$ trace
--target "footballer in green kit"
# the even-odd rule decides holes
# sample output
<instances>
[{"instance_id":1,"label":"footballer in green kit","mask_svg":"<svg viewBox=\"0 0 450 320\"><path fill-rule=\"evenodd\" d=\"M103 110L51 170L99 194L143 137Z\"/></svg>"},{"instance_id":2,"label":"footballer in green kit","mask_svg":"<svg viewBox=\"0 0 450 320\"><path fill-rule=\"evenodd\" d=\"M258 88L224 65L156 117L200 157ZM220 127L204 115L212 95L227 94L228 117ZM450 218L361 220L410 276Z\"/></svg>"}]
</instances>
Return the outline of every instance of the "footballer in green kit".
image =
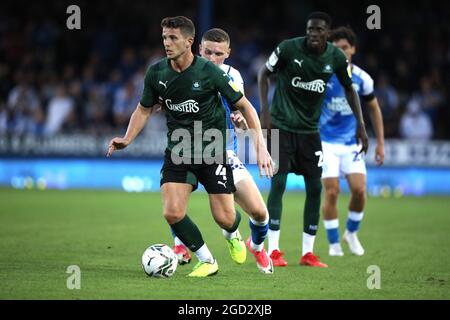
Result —
<instances>
[{"instance_id":1,"label":"footballer in green kit","mask_svg":"<svg viewBox=\"0 0 450 320\"><path fill-rule=\"evenodd\" d=\"M150 117L153 109L161 100L167 118L168 134L168 144L161 173L161 191L164 216L174 233L199 259L189 277L206 277L218 273L218 263L206 245L198 228L186 213L191 192L197 188L198 182L202 183L208 194L212 215L221 228L233 232L239 225L234 206L233 193L235 189L231 167L226 161L226 114L221 100L222 96L243 114L249 128L253 131L258 164L261 175L272 176L273 172L271 157L267 150L257 114L253 107L228 76L221 69L202 57L194 56L192 52L192 45L194 41L195 28L191 20L182 16L164 18L161 23L163 42L167 57L149 67L145 77L142 99L131 117L125 136L113 138L110 142L107 157L115 151L125 148L134 140ZM273 273L272 262L263 248L260 253L266 256L267 265L259 268L262 273Z\"/></svg>"},{"instance_id":2,"label":"footballer in green kit","mask_svg":"<svg viewBox=\"0 0 450 320\"><path fill-rule=\"evenodd\" d=\"M302 257L300 261L301 265L328 267L312 253L320 215L322 160L322 150L319 129L319 121L327 83L334 72L345 90L346 97L357 121L356 137L362 144L361 152L367 152L368 141L358 96L352 85L352 81L347 70L348 62L343 52L327 41L328 32L331 25L331 19L327 13L315 12L307 18L306 36L289 39L281 42L258 73L258 81L262 114L262 124L266 129L279 129L279 157L276 164L276 173L272 179L268 201L269 219L269 253L275 266L287 266L279 247L280 226L282 207L282 197L286 186L287 174L291 172L304 176L306 193L304 209ZM269 76L276 73L276 87L269 114L268 100Z\"/></svg>"},{"instance_id":3,"label":"footballer in green kit","mask_svg":"<svg viewBox=\"0 0 450 320\"><path fill-rule=\"evenodd\" d=\"M194 143L190 143L190 154L183 155L186 163L192 159L192 163L201 162L205 148L211 141L201 138L209 128L219 130L222 136L225 137L227 127L226 122L225 110L217 91L233 104L243 97L242 93L234 85L230 85L228 77L223 71L207 60L194 55L192 64L185 71L177 72L171 67L168 59L164 59L149 68L146 73L144 90L140 105L150 107L158 102L158 97L162 97L167 116L168 136L167 152L172 152L179 141L173 137L174 130L182 128L188 131L193 140L199 139L202 143L200 148L195 148ZM225 139L222 139L222 150L225 150ZM201 129L200 122L195 126L196 121L201 121Z\"/></svg>"},{"instance_id":4,"label":"footballer in green kit","mask_svg":"<svg viewBox=\"0 0 450 320\"><path fill-rule=\"evenodd\" d=\"M263 270L273 268L270 260L264 248L264 241L267 235L269 217L267 209L262 196L259 191L253 178L245 166L236 155L238 148L236 129L241 130L246 130L247 124L239 111L232 111L230 104L227 100L222 97L222 101L226 111L227 125L228 129L227 136L227 154L228 162L231 166L235 188L234 196L235 202L249 215L249 226L251 230L251 236L244 242L238 229L227 230L222 229L232 260L238 264L243 264L246 260L247 251L246 246L248 246L248 251L254 255L256 259L257 267ZM212 28L204 33L199 48L200 55L204 58L212 62L219 67L226 73L243 94L244 92L244 82L239 71L231 66L224 63L229 56L231 51L230 45L231 41L227 32L219 28ZM174 251L177 255L179 264L185 264L190 262L191 258L189 251L179 238L174 235ZM240 213L236 209L236 217L239 221Z\"/></svg>"}]
</instances>

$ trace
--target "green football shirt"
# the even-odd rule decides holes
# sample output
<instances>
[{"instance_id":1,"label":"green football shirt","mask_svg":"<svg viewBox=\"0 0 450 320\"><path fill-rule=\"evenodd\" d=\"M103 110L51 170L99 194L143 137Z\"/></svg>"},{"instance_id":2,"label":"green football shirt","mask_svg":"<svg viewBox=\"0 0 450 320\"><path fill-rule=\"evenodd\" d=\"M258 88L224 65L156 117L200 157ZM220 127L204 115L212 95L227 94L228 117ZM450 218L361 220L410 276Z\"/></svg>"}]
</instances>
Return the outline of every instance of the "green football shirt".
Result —
<instances>
[{"instance_id":1,"label":"green football shirt","mask_svg":"<svg viewBox=\"0 0 450 320\"><path fill-rule=\"evenodd\" d=\"M305 36L282 41L271 55L266 63L267 69L276 74L276 87L270 110L271 119L273 127L296 133L313 133L319 131L319 122L323 100L325 96L326 84L335 72L341 84L345 87L351 86L352 82L347 70L348 62L343 52L328 42L326 49L322 55L318 56L311 53L307 50Z\"/></svg>"},{"instance_id":2,"label":"green football shirt","mask_svg":"<svg viewBox=\"0 0 450 320\"><path fill-rule=\"evenodd\" d=\"M195 56L192 64L182 72L175 71L171 66L169 60L165 58L149 67L145 76L143 95L140 102L143 107L153 107L161 97L166 115L168 130L168 143L167 150L171 150L185 138L184 134L189 133L191 149L191 158L201 158L206 146L214 139L205 131L212 129L218 130L222 133L223 147L225 153L226 133L226 113L222 101L221 96L225 97L232 105L244 96L228 76L218 67L211 62L199 56ZM173 151L182 157L186 155Z\"/></svg>"}]
</instances>

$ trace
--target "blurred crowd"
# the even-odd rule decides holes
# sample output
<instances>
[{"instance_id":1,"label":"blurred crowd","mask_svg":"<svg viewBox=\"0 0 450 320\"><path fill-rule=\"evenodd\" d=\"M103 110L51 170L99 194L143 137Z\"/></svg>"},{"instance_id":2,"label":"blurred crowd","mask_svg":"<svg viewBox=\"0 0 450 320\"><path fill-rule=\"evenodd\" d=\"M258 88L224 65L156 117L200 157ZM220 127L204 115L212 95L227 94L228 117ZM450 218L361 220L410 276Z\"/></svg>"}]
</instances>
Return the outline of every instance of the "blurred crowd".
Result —
<instances>
[{"instance_id":1,"label":"blurred crowd","mask_svg":"<svg viewBox=\"0 0 450 320\"><path fill-rule=\"evenodd\" d=\"M30 134L46 136L62 132L102 134L125 130L130 116L140 99L146 67L163 57L159 23L163 16L182 14L189 16L197 23L200 14L199 1L179 1L177 12L171 11L170 3L154 6L148 1L135 0L129 7L125 1L79 1L82 12L82 30L67 30L65 9L69 4L62 0L43 8L38 4L17 0L0 4L0 133L17 135ZM277 43L286 38L304 35L306 13L319 9L329 12L333 18L333 25L350 25L358 35L357 53L353 62L366 70L375 80L375 93L382 108L386 137L412 139L450 139L450 26L447 20L450 13L449 4L421 2L414 7L407 3L382 5L382 30L368 30L365 25L367 16L363 2L357 6L344 6L328 1L315 1L314 6L292 1L283 1L276 7L251 1L240 11L229 5L234 1L215 1L212 26L225 28L230 34L232 43L231 57L227 62L241 71L245 81L246 94L259 112L256 78L257 72ZM164 116L156 115L146 130L164 130ZM198 33L194 49L196 53L199 37Z\"/></svg>"}]
</instances>

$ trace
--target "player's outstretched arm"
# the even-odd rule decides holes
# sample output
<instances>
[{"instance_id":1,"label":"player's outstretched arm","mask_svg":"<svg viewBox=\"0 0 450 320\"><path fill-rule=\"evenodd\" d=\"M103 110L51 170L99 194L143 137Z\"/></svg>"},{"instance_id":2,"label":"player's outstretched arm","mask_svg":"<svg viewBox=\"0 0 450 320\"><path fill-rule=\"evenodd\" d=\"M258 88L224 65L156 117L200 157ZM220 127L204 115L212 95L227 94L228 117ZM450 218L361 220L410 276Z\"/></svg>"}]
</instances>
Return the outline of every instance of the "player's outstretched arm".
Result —
<instances>
[{"instance_id":1,"label":"player's outstretched arm","mask_svg":"<svg viewBox=\"0 0 450 320\"><path fill-rule=\"evenodd\" d=\"M362 152L367 153L368 149L368 137L366 132L365 125L362 114L361 106L360 101L358 95L352 85L351 85L344 87L346 98L356 118L357 122L356 137L357 141L362 144L362 149L359 151Z\"/></svg>"},{"instance_id":2,"label":"player's outstretched arm","mask_svg":"<svg viewBox=\"0 0 450 320\"><path fill-rule=\"evenodd\" d=\"M258 73L258 78L257 76L258 84L259 94L261 114L261 123L263 128L270 130L271 128L271 123L269 111L268 100L268 94L270 83L270 77L271 73L264 64L260 69Z\"/></svg>"},{"instance_id":3,"label":"player's outstretched arm","mask_svg":"<svg viewBox=\"0 0 450 320\"><path fill-rule=\"evenodd\" d=\"M244 95L243 97L236 102L235 105L242 113L247 123L250 130L252 130L257 156L258 165L260 170L260 175L262 176L273 177L273 166L271 157L267 149L262 132L261 125L256 111L252 105Z\"/></svg>"},{"instance_id":4,"label":"player's outstretched arm","mask_svg":"<svg viewBox=\"0 0 450 320\"><path fill-rule=\"evenodd\" d=\"M384 162L384 128L382 114L379 104L375 96L373 99L367 102L370 112L370 116L372 124L373 125L377 141L377 144L375 150L375 160L378 165L382 165Z\"/></svg>"},{"instance_id":5,"label":"player's outstretched arm","mask_svg":"<svg viewBox=\"0 0 450 320\"><path fill-rule=\"evenodd\" d=\"M108 152L107 153L107 157L110 157L114 151L124 149L133 141L143 128L148 120L152 111L152 108L148 108L144 107L139 103L135 110L131 116L125 136L121 138L122 137L116 137L111 140L109 144Z\"/></svg>"}]
</instances>

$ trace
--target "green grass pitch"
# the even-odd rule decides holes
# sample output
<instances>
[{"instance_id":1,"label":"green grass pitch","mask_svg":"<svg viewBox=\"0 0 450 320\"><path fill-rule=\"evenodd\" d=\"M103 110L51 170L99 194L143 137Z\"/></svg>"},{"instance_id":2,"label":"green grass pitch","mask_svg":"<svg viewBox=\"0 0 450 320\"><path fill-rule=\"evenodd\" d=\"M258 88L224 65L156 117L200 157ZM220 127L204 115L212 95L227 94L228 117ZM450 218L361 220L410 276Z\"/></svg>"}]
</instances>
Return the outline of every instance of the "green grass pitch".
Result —
<instances>
[{"instance_id":1,"label":"green grass pitch","mask_svg":"<svg viewBox=\"0 0 450 320\"><path fill-rule=\"evenodd\" d=\"M213 220L209 210L206 194L197 192L192 195L189 208L190 217L198 224L206 243L219 262L219 273L213 277L202 279L186 278L195 262L185 266L179 266L174 276L168 279L148 278L141 269L140 258L146 247L155 243L173 244L170 233L161 213L160 193L128 193L116 191L52 191L0 189L0 299L265 299L450 299L450 219L449 198L439 197L409 198L369 198L360 236L367 253L362 257L352 256L344 243L345 257L328 257L325 232L321 221L314 251L331 267L324 269L299 266L304 195L300 193L286 193L284 200L284 210L280 243L290 266L276 269L272 276L258 273L253 257L249 253L245 265L237 265L232 262L220 230ZM66 271L71 264L81 268L81 289L69 290L66 285L69 275ZM367 268L372 265L379 266L381 274L381 288L369 290L367 286ZM341 232L345 224L347 196L340 198ZM245 238L249 235L248 219L244 218L239 229Z\"/></svg>"}]
</instances>

